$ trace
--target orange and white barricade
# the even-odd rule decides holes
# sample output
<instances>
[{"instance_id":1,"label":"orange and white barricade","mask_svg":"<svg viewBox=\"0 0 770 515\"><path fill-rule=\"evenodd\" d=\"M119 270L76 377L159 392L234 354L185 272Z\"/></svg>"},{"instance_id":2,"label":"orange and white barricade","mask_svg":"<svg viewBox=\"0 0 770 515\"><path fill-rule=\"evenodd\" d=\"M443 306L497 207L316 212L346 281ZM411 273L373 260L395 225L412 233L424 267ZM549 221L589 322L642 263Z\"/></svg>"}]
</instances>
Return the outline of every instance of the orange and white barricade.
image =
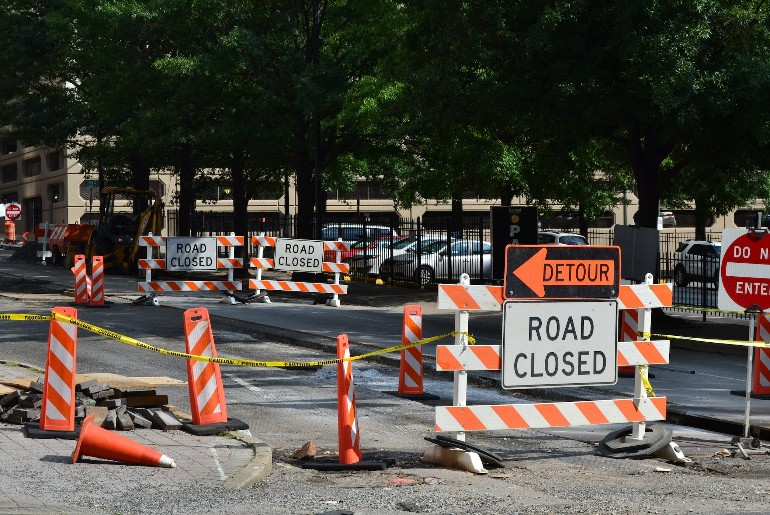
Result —
<instances>
[{"instance_id":1,"label":"orange and white barricade","mask_svg":"<svg viewBox=\"0 0 770 515\"><path fill-rule=\"evenodd\" d=\"M91 285L89 295L89 306L94 307L101 307L105 305L104 286L104 267L103 256L93 256L92 261Z\"/></svg>"},{"instance_id":2,"label":"orange and white barricade","mask_svg":"<svg viewBox=\"0 0 770 515\"><path fill-rule=\"evenodd\" d=\"M75 428L75 402L77 326L54 319L50 323L42 405L39 424L40 431L52 431L73 432ZM72 318L77 318L77 312L75 308L55 307L52 312L62 314Z\"/></svg>"},{"instance_id":3,"label":"orange and white barricade","mask_svg":"<svg viewBox=\"0 0 770 515\"><path fill-rule=\"evenodd\" d=\"M90 295L90 286L91 280L87 273L86 260L85 255L79 254L74 257L74 265L71 269L74 276L74 300L75 304L88 304Z\"/></svg>"},{"instance_id":4,"label":"orange and white barricade","mask_svg":"<svg viewBox=\"0 0 770 515\"><path fill-rule=\"evenodd\" d=\"M38 250L37 253L38 263L45 265L46 263L46 259L52 257L49 247L49 238L53 226L46 222L39 225L41 232L41 236L37 240L41 246L41 250Z\"/></svg>"},{"instance_id":5,"label":"orange and white barricade","mask_svg":"<svg viewBox=\"0 0 770 515\"><path fill-rule=\"evenodd\" d=\"M620 333L619 341L634 341L637 339L639 316L638 310L633 309L627 309L622 311L620 316L621 320ZM636 370L635 366L624 366L618 365L618 372L620 376L633 376Z\"/></svg>"},{"instance_id":6,"label":"orange and white barricade","mask_svg":"<svg viewBox=\"0 0 770 515\"><path fill-rule=\"evenodd\" d=\"M760 396L770 395L770 349L756 347L754 351L754 358L752 388L752 393ZM763 313L758 316L755 341L770 342L770 320L769 315Z\"/></svg>"},{"instance_id":7,"label":"orange and white barricade","mask_svg":"<svg viewBox=\"0 0 770 515\"><path fill-rule=\"evenodd\" d=\"M670 344L668 340L649 341L651 308L672 306L671 284L653 285L651 275L645 285L621 285L618 300L619 309L638 309L640 339L618 342L617 366L635 366L635 385L633 398L575 402L466 406L467 370L502 370L502 345L468 345L466 336L468 329L468 310L502 310L503 288L499 286L471 286L466 276L462 276L459 285L439 285L438 309L457 309L455 345L441 345L436 347L436 367L438 371L451 371L455 373L453 406L436 406L435 430L457 432L457 440L464 440L466 431L564 427L624 423L633 423L630 439L644 441L647 422L666 420L666 397L649 398L645 389L647 365L668 364Z\"/></svg>"},{"instance_id":8,"label":"orange and white barricade","mask_svg":"<svg viewBox=\"0 0 770 515\"><path fill-rule=\"evenodd\" d=\"M340 241L323 241L324 251L332 251L336 253L336 262L322 262L320 272L334 273L334 283L317 283L286 281L262 280L262 270L276 267L273 259L264 258L264 247L275 247L277 238L262 235L252 237L252 244L258 247L258 256L250 259L250 266L256 268L256 278L249 281L249 289L255 289L258 296L261 290L329 294L333 296L325 303L330 306L336 307L340 306L339 294L347 294L347 285L340 284L341 274L349 273L349 264L341 262L341 252L349 249L349 245ZM262 297L266 303L270 301L266 296Z\"/></svg>"},{"instance_id":9,"label":"orange and white barricade","mask_svg":"<svg viewBox=\"0 0 770 515\"><path fill-rule=\"evenodd\" d=\"M417 345L402 350L401 354L398 391L399 395L423 395L423 367L421 346ZM420 341L422 337L422 310L420 306L407 304L404 308L404 314L402 336L402 345L408 345Z\"/></svg>"},{"instance_id":10,"label":"orange and white barricade","mask_svg":"<svg viewBox=\"0 0 770 515\"><path fill-rule=\"evenodd\" d=\"M339 463L347 465L359 462L362 458L360 447L360 436L356 410L356 404L352 365L352 361L343 361L337 366L338 410L338 427ZM337 337L337 359L350 359L348 336L343 334Z\"/></svg>"},{"instance_id":11,"label":"orange and white barricade","mask_svg":"<svg viewBox=\"0 0 770 515\"><path fill-rule=\"evenodd\" d=\"M236 304L233 292L242 290L242 282L234 280L234 268L243 268L243 259L235 257L235 247L244 245L245 238L241 236L235 236L233 232L230 236L215 236L217 247L229 247L228 257L224 258L217 257L216 269L227 269L227 279L223 281L213 280L152 281L152 270L164 270L168 267L166 258L155 257L155 252L159 253L160 248L166 246L167 238L163 236L155 236L151 234L140 237L139 245L147 248L146 258L138 260L138 267L145 272L145 281L137 283L138 291L147 293L144 299L148 300L152 299L154 305L159 305L155 295L160 292L181 292L220 291L227 292L229 304Z\"/></svg>"}]
</instances>

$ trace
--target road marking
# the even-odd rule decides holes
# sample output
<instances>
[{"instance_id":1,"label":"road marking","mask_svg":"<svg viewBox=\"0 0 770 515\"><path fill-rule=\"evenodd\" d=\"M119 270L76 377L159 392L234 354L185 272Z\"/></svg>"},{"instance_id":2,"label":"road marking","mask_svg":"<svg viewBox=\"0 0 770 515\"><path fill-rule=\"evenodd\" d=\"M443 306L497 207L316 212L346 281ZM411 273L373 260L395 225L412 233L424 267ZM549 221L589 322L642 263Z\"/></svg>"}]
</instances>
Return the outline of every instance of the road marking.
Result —
<instances>
[{"instance_id":1,"label":"road marking","mask_svg":"<svg viewBox=\"0 0 770 515\"><path fill-rule=\"evenodd\" d=\"M210 446L210 450L216 466L218 472L221 480L227 480L227 477L221 465L216 448Z\"/></svg>"},{"instance_id":2,"label":"road marking","mask_svg":"<svg viewBox=\"0 0 770 515\"><path fill-rule=\"evenodd\" d=\"M262 389L253 385L242 379L234 375L230 374L224 374L224 376L232 380L241 386L242 386L253 392L260 392Z\"/></svg>"}]
</instances>

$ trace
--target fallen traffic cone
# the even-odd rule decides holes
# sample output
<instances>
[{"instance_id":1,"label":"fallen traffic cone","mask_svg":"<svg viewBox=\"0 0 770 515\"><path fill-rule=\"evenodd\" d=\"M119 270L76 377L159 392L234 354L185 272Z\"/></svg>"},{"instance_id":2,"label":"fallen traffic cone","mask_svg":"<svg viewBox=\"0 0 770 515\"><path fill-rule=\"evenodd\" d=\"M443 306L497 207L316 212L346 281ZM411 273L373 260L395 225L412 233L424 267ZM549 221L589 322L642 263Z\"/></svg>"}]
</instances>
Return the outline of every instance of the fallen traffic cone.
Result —
<instances>
[{"instance_id":1,"label":"fallen traffic cone","mask_svg":"<svg viewBox=\"0 0 770 515\"><path fill-rule=\"evenodd\" d=\"M173 468L176 467L175 460L161 453L132 440L102 428L93 423L94 414L91 414L83 421L75 450L72 455L72 463L76 463L82 456L89 456L132 464Z\"/></svg>"},{"instance_id":2,"label":"fallen traffic cone","mask_svg":"<svg viewBox=\"0 0 770 515\"><path fill-rule=\"evenodd\" d=\"M339 453L339 464L353 464L361 460L359 428L356 413L356 406L352 367L352 361L344 361L338 364L338 431ZM337 359L343 359L350 358L349 344L347 335L343 334L337 337Z\"/></svg>"}]
</instances>

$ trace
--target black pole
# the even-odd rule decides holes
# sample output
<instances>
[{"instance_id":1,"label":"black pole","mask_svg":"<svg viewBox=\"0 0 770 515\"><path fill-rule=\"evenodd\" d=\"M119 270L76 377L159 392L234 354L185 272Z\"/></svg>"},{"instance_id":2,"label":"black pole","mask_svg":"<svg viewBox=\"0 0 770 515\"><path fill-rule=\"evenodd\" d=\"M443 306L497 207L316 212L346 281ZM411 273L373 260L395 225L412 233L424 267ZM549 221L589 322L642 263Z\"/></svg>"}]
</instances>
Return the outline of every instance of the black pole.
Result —
<instances>
[{"instance_id":1,"label":"black pole","mask_svg":"<svg viewBox=\"0 0 770 515\"><path fill-rule=\"evenodd\" d=\"M322 233L321 206L322 199L321 190L321 177L320 144L321 139L320 132L320 115L317 103L314 107L314 140L315 144L314 167L314 185L315 209L314 238L320 238ZM313 54L313 65L314 75L317 80L319 54L319 22L318 18L319 10L319 0L313 0L313 30L312 34Z\"/></svg>"}]
</instances>

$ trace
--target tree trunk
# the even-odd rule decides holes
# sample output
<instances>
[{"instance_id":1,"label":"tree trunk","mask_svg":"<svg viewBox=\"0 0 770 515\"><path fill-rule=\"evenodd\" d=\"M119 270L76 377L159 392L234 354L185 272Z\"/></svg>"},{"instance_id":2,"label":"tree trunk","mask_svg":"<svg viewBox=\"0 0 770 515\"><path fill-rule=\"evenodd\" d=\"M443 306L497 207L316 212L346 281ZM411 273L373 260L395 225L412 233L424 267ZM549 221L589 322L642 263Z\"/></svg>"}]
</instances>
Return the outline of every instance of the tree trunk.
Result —
<instances>
[{"instance_id":1,"label":"tree trunk","mask_svg":"<svg viewBox=\"0 0 770 515\"><path fill-rule=\"evenodd\" d=\"M132 177L132 188L145 191L150 189L150 167L139 151L134 151L129 155L128 162ZM147 198L138 195L133 206L133 214L137 215L147 209L149 203Z\"/></svg>"},{"instance_id":2,"label":"tree trunk","mask_svg":"<svg viewBox=\"0 0 770 515\"><path fill-rule=\"evenodd\" d=\"M243 247L236 247L236 256L243 259L244 267L234 269L235 277L243 279L248 277L248 270L249 256L248 252L250 237L248 222L248 199L244 184L244 157L242 152L237 152L233 157L231 169L232 187L233 211L234 218L233 229L236 236L244 236L245 240Z\"/></svg>"},{"instance_id":3,"label":"tree trunk","mask_svg":"<svg viewBox=\"0 0 770 515\"><path fill-rule=\"evenodd\" d=\"M501 188L500 195L501 206L511 206L512 204L513 193L513 189L512 185L510 181L506 181Z\"/></svg>"},{"instance_id":4,"label":"tree trunk","mask_svg":"<svg viewBox=\"0 0 770 515\"><path fill-rule=\"evenodd\" d=\"M706 225L712 215L708 210L705 203L696 198L694 200L695 208L694 212L695 218L695 239L700 240L706 240Z\"/></svg>"},{"instance_id":5,"label":"tree trunk","mask_svg":"<svg viewBox=\"0 0 770 515\"><path fill-rule=\"evenodd\" d=\"M313 166L311 162L306 159L296 167L296 174L297 209L296 220L296 237L303 239L311 239L313 236L313 229L315 194L313 178Z\"/></svg>"},{"instance_id":6,"label":"tree trunk","mask_svg":"<svg viewBox=\"0 0 770 515\"><path fill-rule=\"evenodd\" d=\"M579 233L588 240L588 221L585 216L585 212L581 203L578 207L578 217Z\"/></svg>"},{"instance_id":7,"label":"tree trunk","mask_svg":"<svg viewBox=\"0 0 770 515\"><path fill-rule=\"evenodd\" d=\"M640 137L637 135L629 140L630 160L636 184L639 207L635 220L636 225L643 227L656 228L659 214L660 183L659 179L660 167L662 160L657 149L652 145L648 143L643 144Z\"/></svg>"},{"instance_id":8,"label":"tree trunk","mask_svg":"<svg viewBox=\"0 0 770 515\"><path fill-rule=\"evenodd\" d=\"M177 236L193 236L192 218L195 212L195 199L194 182L195 170L193 162L192 149L191 145L185 143L180 150L180 159L179 170L180 180L179 203L179 210Z\"/></svg>"}]
</instances>

